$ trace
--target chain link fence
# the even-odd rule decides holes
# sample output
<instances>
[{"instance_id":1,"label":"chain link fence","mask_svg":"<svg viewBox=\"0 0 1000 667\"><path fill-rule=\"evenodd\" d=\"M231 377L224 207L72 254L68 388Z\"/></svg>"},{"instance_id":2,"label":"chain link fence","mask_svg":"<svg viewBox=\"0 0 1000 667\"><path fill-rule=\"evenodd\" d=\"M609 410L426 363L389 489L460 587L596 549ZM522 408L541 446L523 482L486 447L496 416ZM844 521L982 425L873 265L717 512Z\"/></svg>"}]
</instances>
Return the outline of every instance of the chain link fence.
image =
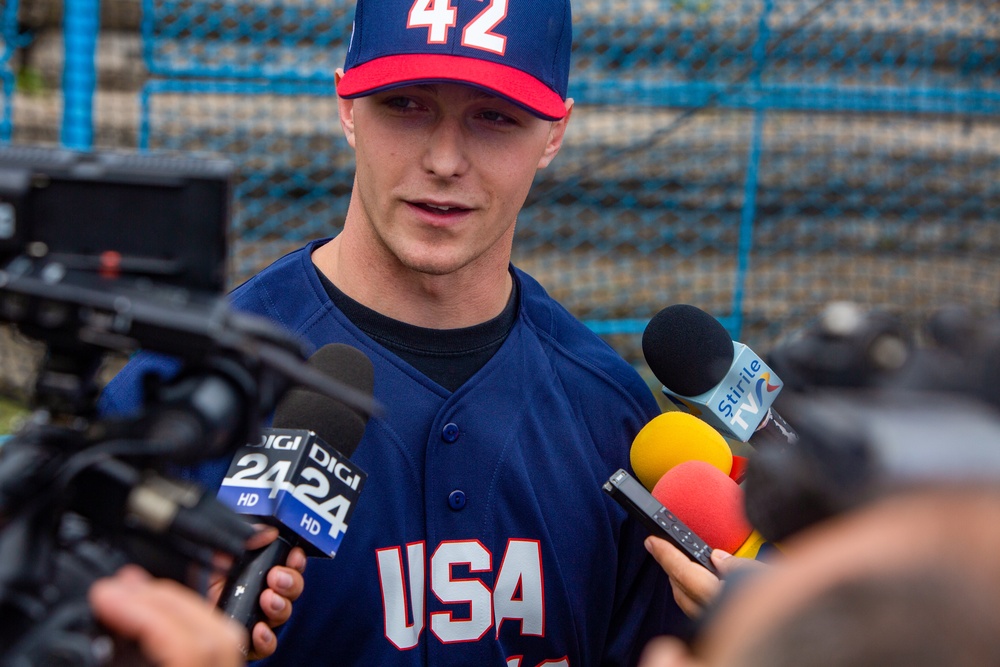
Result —
<instances>
[{"instance_id":1,"label":"chain link fence","mask_svg":"<svg viewBox=\"0 0 1000 667\"><path fill-rule=\"evenodd\" d=\"M574 0L574 47L570 94L577 102L562 154L540 174L518 223L514 262L538 277L548 290L645 373L638 342L648 318L671 303L693 303L717 316L736 337L763 353L782 335L801 326L832 299L896 309L915 325L941 304L962 303L984 313L1000 306L1000 6L989 0ZM101 27L93 54L69 52L64 8L54 0L21 0L14 23L3 28L6 50L4 88L13 142L58 143L65 133L63 72L69 62L90 57L96 69L91 126L94 147L224 155L239 165L232 235L233 285L309 238L336 234L342 223L353 178L353 159L337 123L333 73L344 61L354 0L105 0L94 23Z\"/></svg>"}]
</instances>

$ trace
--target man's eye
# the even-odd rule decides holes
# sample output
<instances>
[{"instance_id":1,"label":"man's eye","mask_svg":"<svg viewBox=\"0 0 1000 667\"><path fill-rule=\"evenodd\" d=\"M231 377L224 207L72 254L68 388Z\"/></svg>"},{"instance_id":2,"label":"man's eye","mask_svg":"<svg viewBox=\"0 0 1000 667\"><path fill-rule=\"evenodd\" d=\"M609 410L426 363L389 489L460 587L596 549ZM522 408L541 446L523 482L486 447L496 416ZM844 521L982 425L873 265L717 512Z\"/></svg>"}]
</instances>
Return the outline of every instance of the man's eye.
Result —
<instances>
[{"instance_id":1,"label":"man's eye","mask_svg":"<svg viewBox=\"0 0 1000 667\"><path fill-rule=\"evenodd\" d=\"M387 98L385 104L390 108L403 110L416 108L417 106L415 102L411 98L399 96Z\"/></svg>"},{"instance_id":2,"label":"man's eye","mask_svg":"<svg viewBox=\"0 0 1000 667\"><path fill-rule=\"evenodd\" d=\"M516 120L511 117L497 111L485 111L480 113L480 117L491 123L507 125L508 124L516 124Z\"/></svg>"}]
</instances>

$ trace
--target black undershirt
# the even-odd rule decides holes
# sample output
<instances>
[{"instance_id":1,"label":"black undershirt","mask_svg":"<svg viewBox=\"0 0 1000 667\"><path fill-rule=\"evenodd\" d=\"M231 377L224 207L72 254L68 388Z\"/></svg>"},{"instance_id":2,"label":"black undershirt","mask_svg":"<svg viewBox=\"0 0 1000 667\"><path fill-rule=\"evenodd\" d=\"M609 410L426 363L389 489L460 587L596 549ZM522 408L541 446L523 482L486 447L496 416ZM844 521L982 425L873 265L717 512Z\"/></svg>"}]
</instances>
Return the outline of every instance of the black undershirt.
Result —
<instances>
[{"instance_id":1,"label":"black undershirt","mask_svg":"<svg viewBox=\"0 0 1000 667\"><path fill-rule=\"evenodd\" d=\"M454 329L434 329L415 326L389 318L359 303L342 292L317 268L317 274L333 302L353 324L439 385L453 392L487 363L503 343L515 323L518 312L518 284L514 279L510 297L503 311L491 320L469 327Z\"/></svg>"}]
</instances>

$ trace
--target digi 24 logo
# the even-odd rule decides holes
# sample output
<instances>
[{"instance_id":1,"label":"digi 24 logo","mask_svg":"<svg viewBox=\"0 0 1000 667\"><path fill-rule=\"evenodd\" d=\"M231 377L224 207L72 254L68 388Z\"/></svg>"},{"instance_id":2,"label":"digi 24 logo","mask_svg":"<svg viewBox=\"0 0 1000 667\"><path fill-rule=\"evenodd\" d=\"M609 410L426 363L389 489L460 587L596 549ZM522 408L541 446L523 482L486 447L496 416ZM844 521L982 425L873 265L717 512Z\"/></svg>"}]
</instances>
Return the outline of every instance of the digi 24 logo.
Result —
<instances>
[{"instance_id":1,"label":"digi 24 logo","mask_svg":"<svg viewBox=\"0 0 1000 667\"><path fill-rule=\"evenodd\" d=\"M471 20L462 31L461 45L504 55L506 44L506 37L493 31L506 18L508 0L491 0L484 10ZM415 0L408 14L407 29L428 28L427 44L444 44L448 42L448 31L457 25L457 10L451 4L451 0Z\"/></svg>"},{"instance_id":2,"label":"digi 24 logo","mask_svg":"<svg viewBox=\"0 0 1000 667\"><path fill-rule=\"evenodd\" d=\"M339 544L366 476L364 472L352 465L310 432L269 429L258 444L245 446L234 459L219 492L219 499L239 513L275 517L306 539L324 554L332 556Z\"/></svg>"}]
</instances>

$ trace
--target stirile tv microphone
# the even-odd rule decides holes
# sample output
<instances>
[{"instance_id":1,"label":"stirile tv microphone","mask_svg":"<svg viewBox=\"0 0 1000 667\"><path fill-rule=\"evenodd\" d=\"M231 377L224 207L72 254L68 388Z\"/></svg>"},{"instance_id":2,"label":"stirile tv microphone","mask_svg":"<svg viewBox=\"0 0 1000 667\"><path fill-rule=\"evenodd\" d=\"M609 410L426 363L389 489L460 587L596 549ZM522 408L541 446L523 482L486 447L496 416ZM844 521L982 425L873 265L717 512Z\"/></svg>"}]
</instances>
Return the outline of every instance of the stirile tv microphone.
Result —
<instances>
[{"instance_id":1,"label":"stirile tv microphone","mask_svg":"<svg viewBox=\"0 0 1000 667\"><path fill-rule=\"evenodd\" d=\"M261 442L247 444L236 453L217 496L232 509L278 528L280 536L267 546L247 553L227 580L218 606L252 633L253 626L265 617L259 605L259 595L267 588L266 575L273 566L284 564L293 546L302 546L310 556L332 557L336 554L366 477L365 472L348 461L361 440L366 424L366 415L328 396L307 389L298 388L288 391L276 408L272 428L262 430ZM371 396L374 384L374 370L371 361L358 349L342 344L330 344L317 351L309 360L310 365Z\"/></svg>"},{"instance_id":2,"label":"stirile tv microphone","mask_svg":"<svg viewBox=\"0 0 1000 667\"><path fill-rule=\"evenodd\" d=\"M783 448L798 442L798 434L770 407L783 386L779 377L747 346L733 341L721 323L705 311L687 304L675 304L660 311L648 323L642 338L643 355L652 372L663 386L663 393L680 408L707 422L728 437L751 444L754 448L773 447Z\"/></svg>"}]
</instances>

